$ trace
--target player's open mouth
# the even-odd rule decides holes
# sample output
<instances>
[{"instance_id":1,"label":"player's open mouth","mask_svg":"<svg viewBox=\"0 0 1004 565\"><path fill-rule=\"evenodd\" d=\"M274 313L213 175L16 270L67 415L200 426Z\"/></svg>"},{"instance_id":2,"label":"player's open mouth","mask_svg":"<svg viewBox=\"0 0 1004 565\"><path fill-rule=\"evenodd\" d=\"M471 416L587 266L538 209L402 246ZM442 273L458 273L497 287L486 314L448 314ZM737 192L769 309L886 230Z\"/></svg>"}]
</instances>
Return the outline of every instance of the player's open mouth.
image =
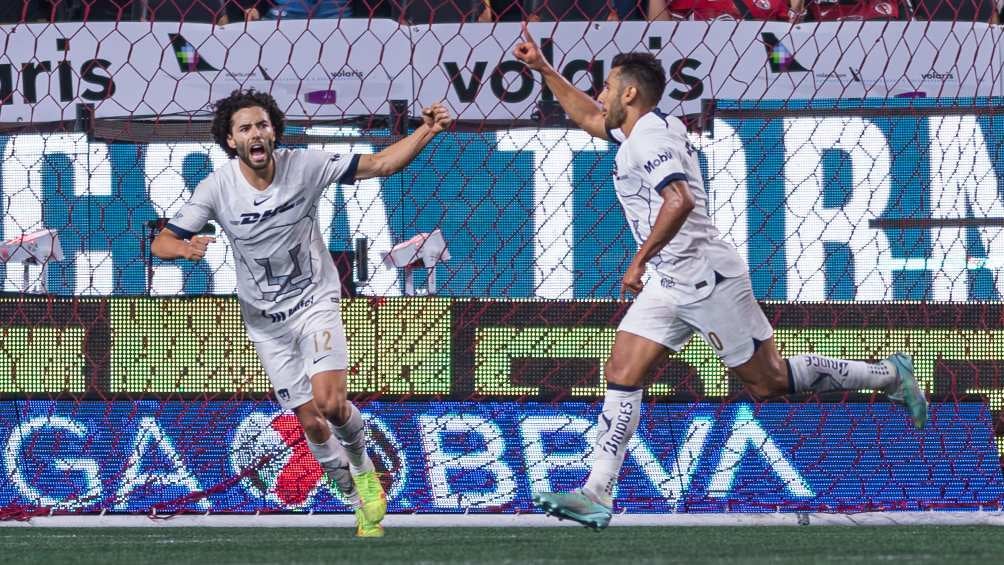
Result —
<instances>
[{"instance_id":1,"label":"player's open mouth","mask_svg":"<svg viewBox=\"0 0 1004 565\"><path fill-rule=\"evenodd\" d=\"M265 146L262 144L252 144L249 149L249 155L252 161L261 161L267 159L267 154Z\"/></svg>"}]
</instances>

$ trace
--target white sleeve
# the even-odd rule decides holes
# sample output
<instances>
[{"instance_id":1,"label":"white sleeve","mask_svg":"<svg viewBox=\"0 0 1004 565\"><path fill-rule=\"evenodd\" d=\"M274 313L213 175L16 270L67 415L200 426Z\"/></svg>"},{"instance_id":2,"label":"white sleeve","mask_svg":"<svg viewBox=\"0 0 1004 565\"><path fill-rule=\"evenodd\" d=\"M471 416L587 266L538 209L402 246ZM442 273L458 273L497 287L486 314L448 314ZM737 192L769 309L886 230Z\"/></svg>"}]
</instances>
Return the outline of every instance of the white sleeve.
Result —
<instances>
[{"instance_id":1,"label":"white sleeve","mask_svg":"<svg viewBox=\"0 0 1004 565\"><path fill-rule=\"evenodd\" d=\"M171 219L167 225L169 229L182 239L189 239L201 230L208 221L215 219L215 212L212 186L213 180L211 175L199 183L193 192L191 197Z\"/></svg>"},{"instance_id":2,"label":"white sleeve","mask_svg":"<svg viewBox=\"0 0 1004 565\"><path fill-rule=\"evenodd\" d=\"M322 191L332 183L345 184L354 184L360 155L331 153L315 150L304 150L303 156L305 168L305 178L313 188Z\"/></svg>"},{"instance_id":3,"label":"white sleeve","mask_svg":"<svg viewBox=\"0 0 1004 565\"><path fill-rule=\"evenodd\" d=\"M632 157L636 169L644 184L652 187L655 192L661 193L664 188L672 182L679 180L687 181L687 177L681 155L681 151L688 151L687 147L682 147L668 139L660 137L653 139L653 143L639 144L635 146Z\"/></svg>"}]
</instances>

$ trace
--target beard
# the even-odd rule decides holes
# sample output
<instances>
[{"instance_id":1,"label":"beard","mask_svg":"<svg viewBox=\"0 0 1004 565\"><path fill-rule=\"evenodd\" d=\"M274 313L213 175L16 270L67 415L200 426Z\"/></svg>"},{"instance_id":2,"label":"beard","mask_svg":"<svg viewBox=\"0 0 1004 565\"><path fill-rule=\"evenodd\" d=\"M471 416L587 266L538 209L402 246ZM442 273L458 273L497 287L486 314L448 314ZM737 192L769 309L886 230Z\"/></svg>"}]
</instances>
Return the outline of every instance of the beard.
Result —
<instances>
[{"instance_id":1,"label":"beard","mask_svg":"<svg viewBox=\"0 0 1004 565\"><path fill-rule=\"evenodd\" d=\"M623 124L626 118L626 113L621 105L616 103L608 107L604 119L605 127L609 130L614 130L620 128Z\"/></svg>"},{"instance_id":2,"label":"beard","mask_svg":"<svg viewBox=\"0 0 1004 565\"><path fill-rule=\"evenodd\" d=\"M253 161L250 148L252 143L240 145L236 148L238 156L245 165L254 170L260 170L267 169L273 159L274 142L262 140L260 143L264 146L265 158L259 162Z\"/></svg>"}]
</instances>

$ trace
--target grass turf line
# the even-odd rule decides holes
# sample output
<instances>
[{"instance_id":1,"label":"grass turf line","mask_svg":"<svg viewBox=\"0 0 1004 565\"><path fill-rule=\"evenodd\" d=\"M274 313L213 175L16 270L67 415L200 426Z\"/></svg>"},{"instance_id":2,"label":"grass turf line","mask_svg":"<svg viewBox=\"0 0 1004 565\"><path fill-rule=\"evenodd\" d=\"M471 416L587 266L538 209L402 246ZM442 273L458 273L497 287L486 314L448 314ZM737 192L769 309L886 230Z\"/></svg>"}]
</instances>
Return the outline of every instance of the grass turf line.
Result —
<instances>
[{"instance_id":1,"label":"grass turf line","mask_svg":"<svg viewBox=\"0 0 1004 565\"><path fill-rule=\"evenodd\" d=\"M499 563L564 563L609 565L613 563L768 564L909 562L913 565L930 563L981 564L996 562L1004 555L1004 530L992 527L894 526L882 527L626 527L597 532L575 528L402 528L388 530L384 539L354 539L352 529L339 528L0 528L0 563L100 563L104 564L169 563L201 563L215 565L242 563L294 565L304 563L474 563L484 565Z\"/></svg>"}]
</instances>

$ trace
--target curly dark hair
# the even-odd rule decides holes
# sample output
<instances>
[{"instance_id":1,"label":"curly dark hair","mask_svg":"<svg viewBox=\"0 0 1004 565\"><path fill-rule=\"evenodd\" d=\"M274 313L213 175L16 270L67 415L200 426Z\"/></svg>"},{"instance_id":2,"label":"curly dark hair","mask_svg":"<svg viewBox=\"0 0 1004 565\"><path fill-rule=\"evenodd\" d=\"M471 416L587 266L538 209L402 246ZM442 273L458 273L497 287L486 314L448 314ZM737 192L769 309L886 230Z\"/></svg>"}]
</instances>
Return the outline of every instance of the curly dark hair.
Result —
<instances>
[{"instance_id":1,"label":"curly dark hair","mask_svg":"<svg viewBox=\"0 0 1004 565\"><path fill-rule=\"evenodd\" d=\"M231 120L234 113L242 109L250 107L260 107L266 111L275 133L275 141L276 145L280 144L284 130L285 122L285 115L279 108L274 98L269 93L257 91L252 88L247 90L235 90L227 97L219 100L214 104L215 112L211 128L214 139L232 159L238 153L228 145L227 140L231 130Z\"/></svg>"},{"instance_id":2,"label":"curly dark hair","mask_svg":"<svg viewBox=\"0 0 1004 565\"><path fill-rule=\"evenodd\" d=\"M620 68L622 77L633 83L637 86L643 98L645 103L654 105L660 102L666 86L667 80L666 74L660 61L653 54L645 52L630 52L616 55L612 62L611 68Z\"/></svg>"}]
</instances>

